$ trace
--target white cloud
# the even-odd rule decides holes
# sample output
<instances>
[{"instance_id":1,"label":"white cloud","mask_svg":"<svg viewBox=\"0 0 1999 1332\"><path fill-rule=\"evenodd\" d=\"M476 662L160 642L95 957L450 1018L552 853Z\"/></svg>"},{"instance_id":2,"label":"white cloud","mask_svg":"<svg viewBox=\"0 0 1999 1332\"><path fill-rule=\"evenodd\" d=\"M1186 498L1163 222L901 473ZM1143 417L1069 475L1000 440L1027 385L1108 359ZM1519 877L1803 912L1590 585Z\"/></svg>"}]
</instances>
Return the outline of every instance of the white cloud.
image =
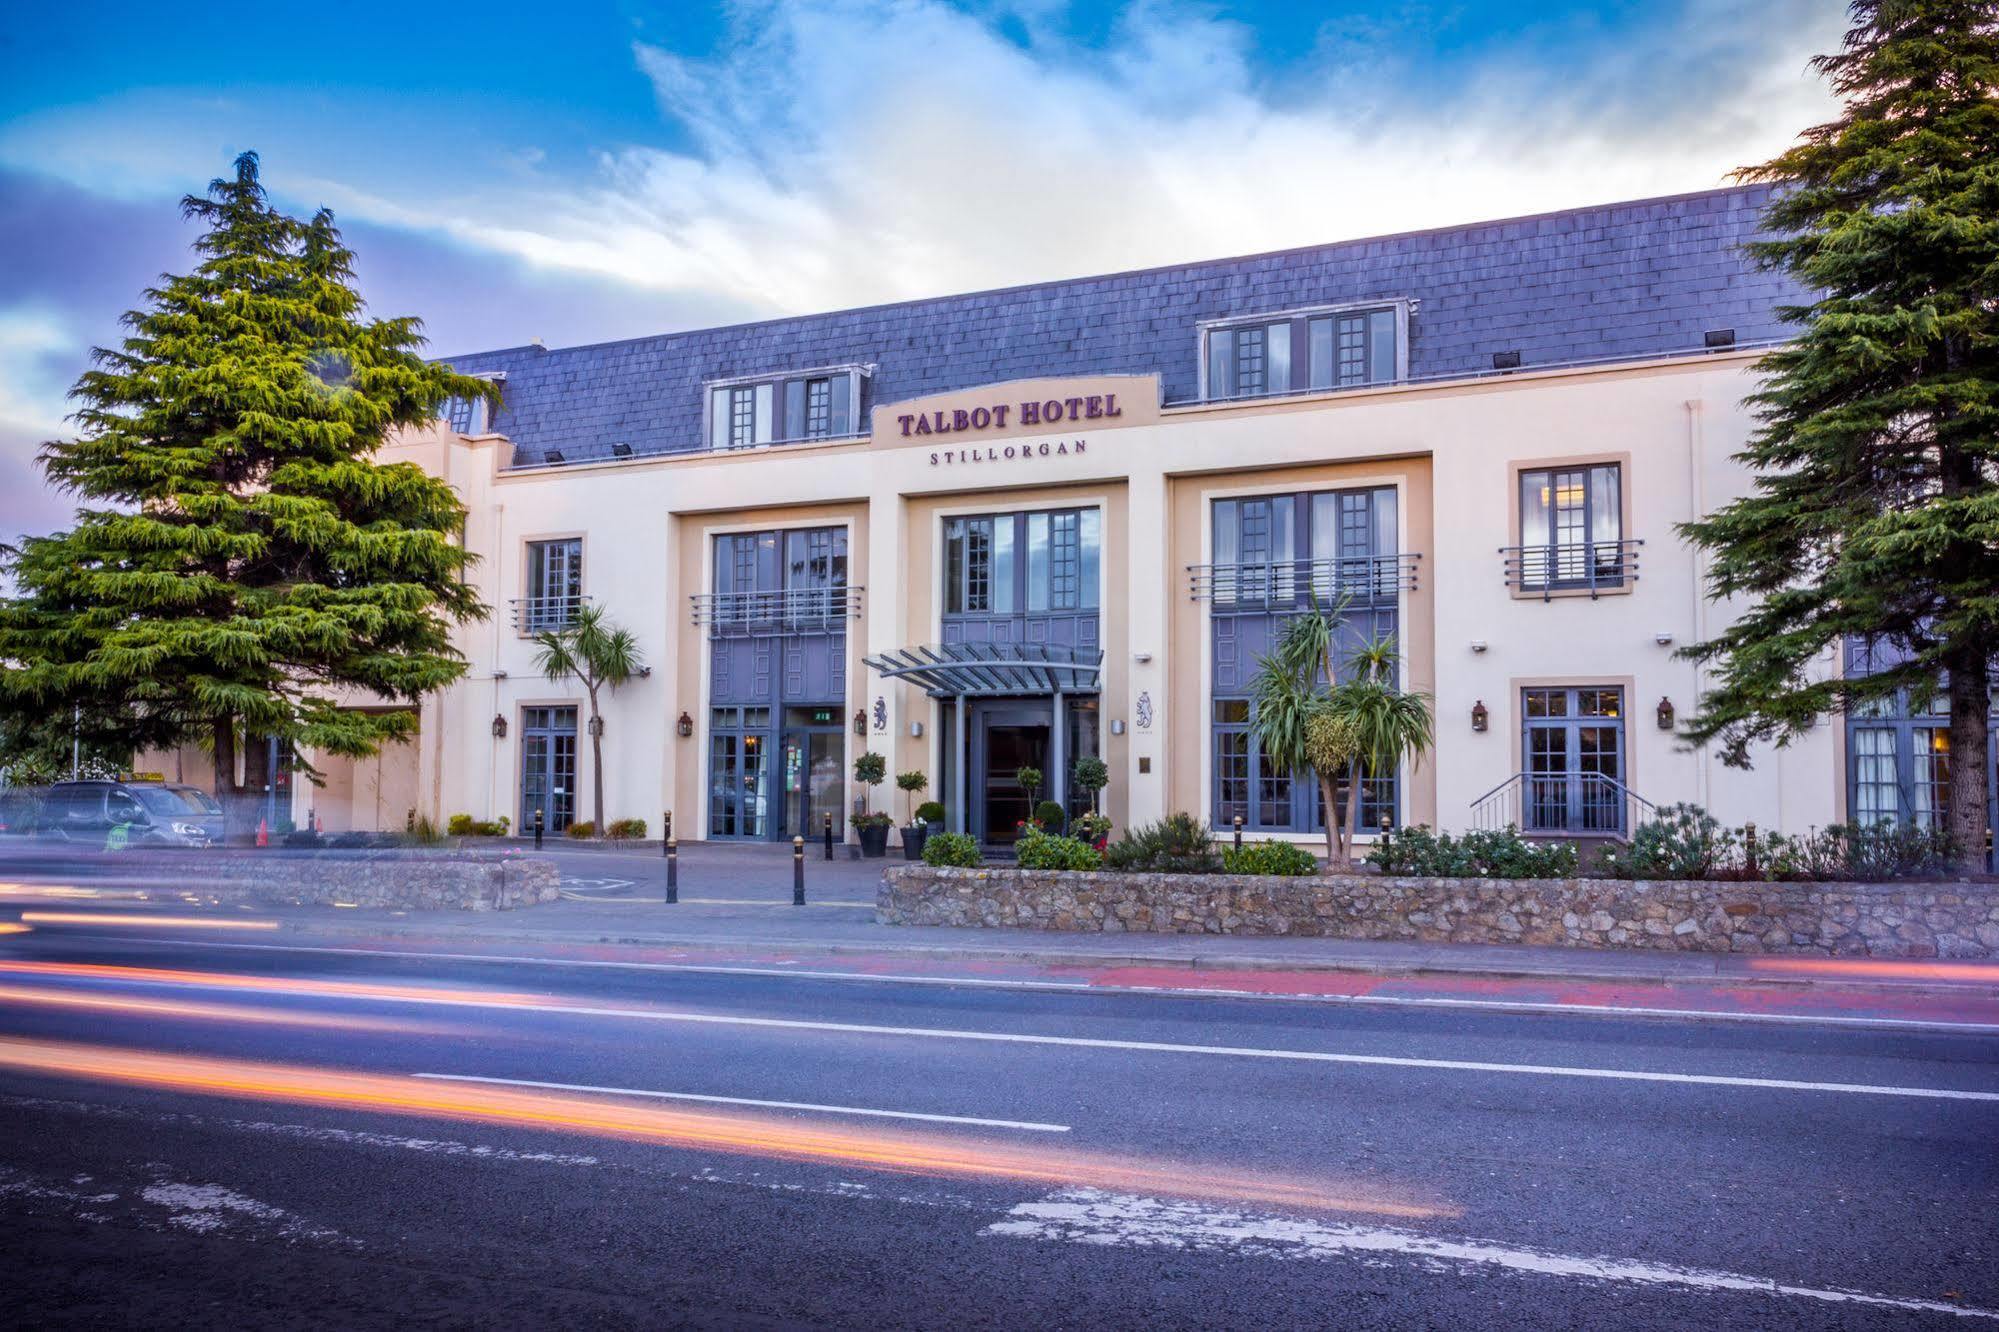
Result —
<instances>
[{"instance_id":1,"label":"white cloud","mask_svg":"<svg viewBox=\"0 0 1999 1332\"><path fill-rule=\"evenodd\" d=\"M1715 186L1733 166L1768 158L1830 106L1805 60L1837 41L1842 16L1820 0L1697 0L1652 10L1621 46L1532 23L1448 74L1429 62L1435 41L1419 9L1389 27L1327 26L1307 60L1279 76L1258 65L1246 28L1167 0L1140 0L1118 19L1106 51L1068 43L1034 0L970 14L935 0L747 0L734 11L737 37L713 60L694 60L642 43L631 52L687 148L632 145L606 149L580 181L530 151L511 154L504 177L431 189L395 182L387 165L367 179L309 139L270 146L275 188L333 204L345 216L443 236L556 273L584 274L674 296L681 311L802 311L1259 250ZM119 135L68 116L0 137L0 157L56 172L72 150L94 176L116 175ZM146 179L196 146L210 175L217 106L191 109L193 132L166 153L157 120L128 170Z\"/></svg>"},{"instance_id":2,"label":"white cloud","mask_svg":"<svg viewBox=\"0 0 1999 1332\"><path fill-rule=\"evenodd\" d=\"M1768 158L1830 106L1804 62L1837 39L1837 12L1792 0L1752 8L1705 0L1582 68L1549 68L1524 35L1439 90L1399 86L1382 74L1411 66L1396 52L1337 42L1320 91L1260 83L1244 31L1229 22L1153 3L1126 12L1108 54L1060 46L1042 29L1025 49L981 19L930 0L771 0L743 14L744 39L714 61L695 61L643 44L634 49L663 109L692 140L686 153L638 145L606 154L583 186L480 198L474 208L402 207L397 218L547 267L607 275L662 291L701 292L768 311L801 311L1281 247L1714 186L1735 166Z\"/></svg>"}]
</instances>

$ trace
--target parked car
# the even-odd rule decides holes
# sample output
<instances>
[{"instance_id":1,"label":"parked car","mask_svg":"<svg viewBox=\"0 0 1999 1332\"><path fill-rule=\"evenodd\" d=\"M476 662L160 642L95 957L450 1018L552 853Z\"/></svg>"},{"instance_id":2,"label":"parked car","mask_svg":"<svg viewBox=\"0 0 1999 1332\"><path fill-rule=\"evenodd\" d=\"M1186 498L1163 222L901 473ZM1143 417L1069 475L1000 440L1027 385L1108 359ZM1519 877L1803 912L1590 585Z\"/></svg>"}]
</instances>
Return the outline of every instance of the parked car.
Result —
<instances>
[{"instance_id":1,"label":"parked car","mask_svg":"<svg viewBox=\"0 0 1999 1332\"><path fill-rule=\"evenodd\" d=\"M16 836L33 834L36 830L39 812L46 793L46 789L38 786L11 786L0 790L0 836L12 835Z\"/></svg>"},{"instance_id":2,"label":"parked car","mask_svg":"<svg viewBox=\"0 0 1999 1332\"><path fill-rule=\"evenodd\" d=\"M79 781L55 783L47 789L37 821L37 829L44 838L94 847L115 847L121 843L114 830L123 828L123 845L203 847L223 843L225 832L223 808L205 792L191 786L143 782Z\"/></svg>"}]
</instances>

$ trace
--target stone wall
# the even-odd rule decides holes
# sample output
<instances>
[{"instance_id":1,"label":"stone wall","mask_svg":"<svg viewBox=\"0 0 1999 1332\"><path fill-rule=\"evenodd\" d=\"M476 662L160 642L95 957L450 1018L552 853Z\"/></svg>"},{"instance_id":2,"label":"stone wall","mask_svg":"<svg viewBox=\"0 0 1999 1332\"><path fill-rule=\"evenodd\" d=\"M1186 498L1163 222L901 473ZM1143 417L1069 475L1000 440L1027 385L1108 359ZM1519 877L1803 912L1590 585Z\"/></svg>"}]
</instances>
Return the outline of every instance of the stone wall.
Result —
<instances>
[{"instance_id":1,"label":"stone wall","mask_svg":"<svg viewBox=\"0 0 1999 1332\"><path fill-rule=\"evenodd\" d=\"M1284 878L934 868L918 865L889 868L878 894L876 918L884 924L1001 927L1059 930L1318 936L1366 940L1639 948L1715 952L1982 958L1999 954L1999 882L1946 882L1896 884L1734 883L1669 881L1432 879L1361 875Z\"/></svg>"},{"instance_id":2,"label":"stone wall","mask_svg":"<svg viewBox=\"0 0 1999 1332\"><path fill-rule=\"evenodd\" d=\"M415 910L510 910L555 901L560 897L560 874L554 860L520 855L404 850L362 851L295 851L290 849L234 852L163 851L146 854L145 873L171 876L176 889L210 897L267 904L344 905Z\"/></svg>"}]
</instances>

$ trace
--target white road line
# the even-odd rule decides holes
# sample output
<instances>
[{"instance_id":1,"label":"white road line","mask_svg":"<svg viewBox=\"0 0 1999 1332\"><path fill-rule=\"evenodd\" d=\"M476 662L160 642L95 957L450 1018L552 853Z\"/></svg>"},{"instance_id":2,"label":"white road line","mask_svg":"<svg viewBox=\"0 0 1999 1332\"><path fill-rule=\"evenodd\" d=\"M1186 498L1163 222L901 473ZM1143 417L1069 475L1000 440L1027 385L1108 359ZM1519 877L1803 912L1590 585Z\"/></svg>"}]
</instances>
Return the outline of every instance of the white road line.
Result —
<instances>
[{"instance_id":1,"label":"white road line","mask_svg":"<svg viewBox=\"0 0 1999 1332\"><path fill-rule=\"evenodd\" d=\"M1843 1083L1636 1070L1471 1061L1274 1048L1211 1045L806 1020L574 1004L523 1003L481 998L471 994L442 991L408 995L325 993L311 997L351 1001L499 1010L515 1014L559 1014L699 1025L822 1032L1153 1053L1262 1059L1347 1065L1587 1079L1978 1102L1999 1102L1999 1091ZM300 992L275 979L267 986L205 985L198 981L107 980L122 984L184 986L197 989L228 989L236 993L267 988L294 996Z\"/></svg>"},{"instance_id":2,"label":"white road line","mask_svg":"<svg viewBox=\"0 0 1999 1332\"><path fill-rule=\"evenodd\" d=\"M415 1077L426 1079L501 1085L802 1111L821 1113L888 1118L1056 1133L1071 1132L1070 1126L1058 1124L795 1102L577 1084L471 1075L436 1073L416 1073Z\"/></svg>"},{"instance_id":3,"label":"white road line","mask_svg":"<svg viewBox=\"0 0 1999 1332\"><path fill-rule=\"evenodd\" d=\"M1466 1273L1490 1268L1597 1283L1677 1288L1704 1294L1750 1294L1985 1319L1999 1318L1999 1310L1850 1290L1794 1285L1738 1273L1603 1256L1582 1256L1471 1239L1444 1239L1402 1229L1239 1213L1190 1204L1077 1189L1014 1207L1007 1217L980 1232L990 1236L1188 1250L1230 1250L1277 1258L1351 1258L1370 1265L1404 1262Z\"/></svg>"},{"instance_id":4,"label":"white road line","mask_svg":"<svg viewBox=\"0 0 1999 1332\"><path fill-rule=\"evenodd\" d=\"M1185 989L1167 986L1113 985L1043 980L839 972L786 967L762 967L713 964L546 958L509 955L234 942L200 939L119 938L121 943L165 947L185 946L528 966L769 977L847 982L1107 995L1138 994L1175 997L1413 1008L1463 1009L1468 1011L1735 1022L1755 1024L1836 1026L1881 1030L1910 1030L1975 1035L1999 1034L1999 1024L1833 1015L1785 1014L1732 1010L1677 1009L1627 1005L1571 1005L1549 1002L1408 996L1288 994L1220 988Z\"/></svg>"}]
</instances>

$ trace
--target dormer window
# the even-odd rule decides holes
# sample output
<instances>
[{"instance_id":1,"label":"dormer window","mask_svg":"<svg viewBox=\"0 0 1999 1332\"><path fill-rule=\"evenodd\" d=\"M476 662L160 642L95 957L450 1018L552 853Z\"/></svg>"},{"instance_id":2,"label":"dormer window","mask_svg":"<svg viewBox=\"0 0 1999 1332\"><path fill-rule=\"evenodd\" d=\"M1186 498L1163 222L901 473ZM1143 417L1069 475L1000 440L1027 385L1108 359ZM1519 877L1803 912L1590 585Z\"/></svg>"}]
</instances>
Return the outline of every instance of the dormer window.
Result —
<instances>
[{"instance_id":1,"label":"dormer window","mask_svg":"<svg viewBox=\"0 0 1999 1332\"><path fill-rule=\"evenodd\" d=\"M478 435L490 432L493 407L486 400L479 398L452 397L445 400L438 414L439 419L451 430L464 435ZM497 383L504 383L504 376L495 374L474 376Z\"/></svg>"},{"instance_id":2,"label":"dormer window","mask_svg":"<svg viewBox=\"0 0 1999 1332\"><path fill-rule=\"evenodd\" d=\"M1405 353L1406 303L1379 306L1307 310L1215 324L1204 329L1203 397L1210 401L1390 383L1406 375Z\"/></svg>"},{"instance_id":3,"label":"dormer window","mask_svg":"<svg viewBox=\"0 0 1999 1332\"><path fill-rule=\"evenodd\" d=\"M859 433L861 367L842 367L790 375L710 384L708 413L710 448L717 450L733 450L771 444L846 438Z\"/></svg>"}]
</instances>

